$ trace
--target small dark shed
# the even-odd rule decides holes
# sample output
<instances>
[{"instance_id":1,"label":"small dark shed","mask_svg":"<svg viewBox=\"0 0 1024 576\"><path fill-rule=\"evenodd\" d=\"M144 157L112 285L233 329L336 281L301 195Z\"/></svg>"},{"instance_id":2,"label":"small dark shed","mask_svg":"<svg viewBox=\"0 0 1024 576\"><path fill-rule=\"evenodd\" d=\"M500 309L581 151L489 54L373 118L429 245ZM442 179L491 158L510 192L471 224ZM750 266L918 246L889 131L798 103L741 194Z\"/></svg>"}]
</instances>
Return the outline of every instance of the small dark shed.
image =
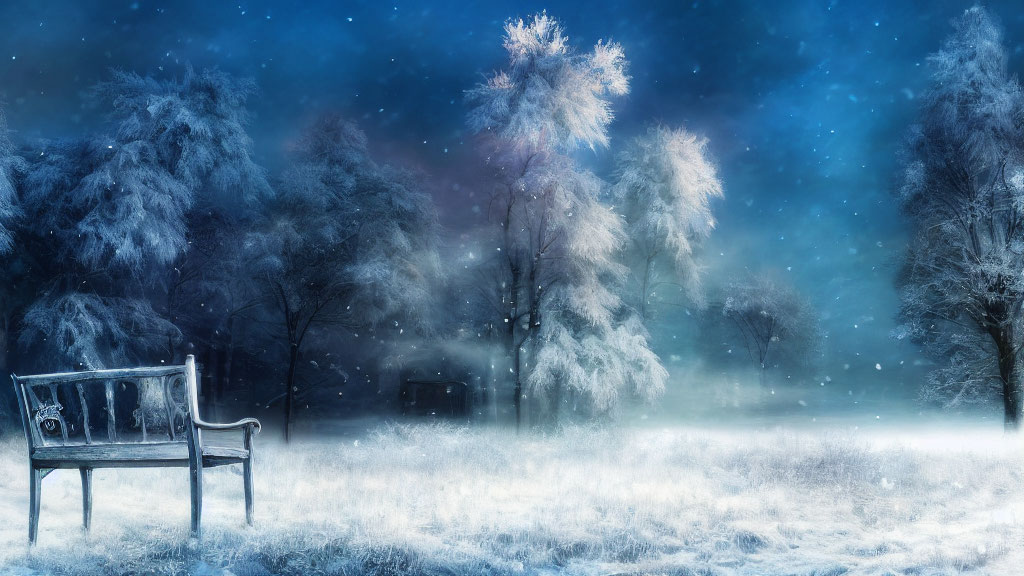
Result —
<instances>
[{"instance_id":1,"label":"small dark shed","mask_svg":"<svg viewBox=\"0 0 1024 576\"><path fill-rule=\"evenodd\" d=\"M466 383L457 381L429 380L405 380L400 387L400 402L402 414L412 416L429 416L447 418L468 418L470 414L470 399Z\"/></svg>"}]
</instances>

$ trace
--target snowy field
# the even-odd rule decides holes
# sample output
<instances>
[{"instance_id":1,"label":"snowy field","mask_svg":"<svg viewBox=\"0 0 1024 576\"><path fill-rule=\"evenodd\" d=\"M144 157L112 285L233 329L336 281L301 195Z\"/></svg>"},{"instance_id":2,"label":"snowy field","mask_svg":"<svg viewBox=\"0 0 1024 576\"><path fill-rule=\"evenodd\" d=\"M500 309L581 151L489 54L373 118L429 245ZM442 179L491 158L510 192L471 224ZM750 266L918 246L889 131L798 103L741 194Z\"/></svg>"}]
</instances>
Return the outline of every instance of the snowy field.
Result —
<instances>
[{"instance_id":1,"label":"snowy field","mask_svg":"<svg viewBox=\"0 0 1024 576\"><path fill-rule=\"evenodd\" d=\"M92 534L84 535L80 527L80 486L77 471L58 471L44 480L39 545L30 551L26 544L27 476L23 441L10 437L0 447L0 573L7 574L511 574L835 575L846 574L1019 574L1024 562L1024 450L1020 439L1006 441L1000 432L888 433L836 430L831 433L673 429L602 430L572 429L558 435L515 437L511 432L424 426L385 426L358 439L296 443L288 452L269 438L259 438L256 471L257 525L245 527L240 474L227 467L207 473L203 546L189 544L187 470L97 470Z\"/></svg>"}]
</instances>

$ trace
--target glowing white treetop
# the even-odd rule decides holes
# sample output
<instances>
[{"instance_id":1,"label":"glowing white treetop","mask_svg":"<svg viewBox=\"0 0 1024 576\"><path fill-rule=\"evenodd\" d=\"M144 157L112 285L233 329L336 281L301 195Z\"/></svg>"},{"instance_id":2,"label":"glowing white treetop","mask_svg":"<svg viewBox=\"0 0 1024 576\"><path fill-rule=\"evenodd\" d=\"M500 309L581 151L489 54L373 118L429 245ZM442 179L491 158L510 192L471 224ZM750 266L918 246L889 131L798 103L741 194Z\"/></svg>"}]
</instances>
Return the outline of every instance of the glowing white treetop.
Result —
<instances>
[{"instance_id":1,"label":"glowing white treetop","mask_svg":"<svg viewBox=\"0 0 1024 576\"><path fill-rule=\"evenodd\" d=\"M616 260L625 240L621 218L598 201L603 182L591 173L580 169L568 155L580 147L594 148L608 144L607 127L613 116L609 98L629 92L625 58L619 44L599 42L589 54L577 54L570 46L557 21L541 13L527 23L520 20L506 24L505 47L509 55L509 66L469 93L472 109L469 126L488 137L483 139L499 184L491 205L492 215L500 227L506 267L501 286L514 386L517 420L522 393L521 370L527 383L555 419L562 405L588 415L612 412L624 390L649 398L661 392L667 374L647 344L647 335L641 324L622 320L625 310L618 291L628 271ZM520 358L525 349L530 359Z\"/></svg>"},{"instance_id":2,"label":"glowing white treetop","mask_svg":"<svg viewBox=\"0 0 1024 576\"><path fill-rule=\"evenodd\" d=\"M629 253L639 293L638 309L642 318L646 318L653 293L663 286L671 284L679 285L691 300L699 304L703 301L700 289L700 270L693 251L711 234L715 224L710 201L723 195L722 184L707 151L707 139L682 130L656 126L632 141L628 148L618 156L618 180L613 191L626 222L626 233L630 240ZM663 280L657 277L663 266L671 275Z\"/></svg>"},{"instance_id":3,"label":"glowing white treetop","mask_svg":"<svg viewBox=\"0 0 1024 576\"><path fill-rule=\"evenodd\" d=\"M906 153L904 179L898 195L915 231L901 278L903 326L895 335L918 341L940 364L922 395L952 406L978 401L1002 403L1006 428L1020 427L1023 397L1020 358L1024 286L1024 168L1021 89L1016 80L1007 73L1007 57L1000 30L981 7L973 7L954 22L955 31L939 52L929 58L933 82L925 97L918 126L912 130Z\"/></svg>"},{"instance_id":4,"label":"glowing white treetop","mask_svg":"<svg viewBox=\"0 0 1024 576\"><path fill-rule=\"evenodd\" d=\"M629 80L625 72L626 61L620 44L598 42L590 53L578 54L573 50L557 21L542 12L526 24L522 19L506 23L504 44L509 57L508 68L493 75L486 83L470 91L470 98L476 105L469 117L469 125L476 131L494 131L503 141L532 148L550 148L567 151L583 146L593 148L608 145L607 127L614 117L608 97L628 94Z\"/></svg>"}]
</instances>

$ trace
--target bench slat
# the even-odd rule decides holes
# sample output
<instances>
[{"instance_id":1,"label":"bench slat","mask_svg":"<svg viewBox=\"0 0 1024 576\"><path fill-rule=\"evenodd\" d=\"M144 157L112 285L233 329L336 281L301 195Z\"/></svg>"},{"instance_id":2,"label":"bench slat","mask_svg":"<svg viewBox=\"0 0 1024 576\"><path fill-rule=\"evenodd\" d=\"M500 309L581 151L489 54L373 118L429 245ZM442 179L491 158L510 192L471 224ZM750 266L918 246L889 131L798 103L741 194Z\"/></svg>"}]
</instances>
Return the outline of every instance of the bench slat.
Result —
<instances>
[{"instance_id":1,"label":"bench slat","mask_svg":"<svg viewBox=\"0 0 1024 576\"><path fill-rule=\"evenodd\" d=\"M103 380L134 379L146 377L160 377L175 374L182 374L182 366L168 366L166 367L121 369L95 370L84 372L72 372L22 376L18 376L18 381L30 386L42 382L53 382L57 383L96 380Z\"/></svg>"},{"instance_id":2,"label":"bench slat","mask_svg":"<svg viewBox=\"0 0 1024 576\"><path fill-rule=\"evenodd\" d=\"M88 444L92 444L88 407L82 383L78 382L75 385L82 409L83 425L83 429L87 445Z\"/></svg>"},{"instance_id":3,"label":"bench slat","mask_svg":"<svg viewBox=\"0 0 1024 576\"><path fill-rule=\"evenodd\" d=\"M113 381L108 379L105 383L105 393L107 409L107 424L108 438L111 443L116 442L116 424L114 398L114 394Z\"/></svg>"},{"instance_id":4,"label":"bench slat","mask_svg":"<svg viewBox=\"0 0 1024 576\"><path fill-rule=\"evenodd\" d=\"M40 440L45 444L46 440L42 433L40 425L41 423L37 418L39 410L43 407L43 403L36 394L32 386L26 386L24 389L27 396L29 413L26 416L31 427L38 432Z\"/></svg>"},{"instance_id":5,"label":"bench slat","mask_svg":"<svg viewBox=\"0 0 1024 576\"><path fill-rule=\"evenodd\" d=\"M186 406L188 401L185 396L180 403L174 399L174 390L175 386L180 386L184 395L187 395L184 376L180 373L174 373L164 377L162 382L163 386L164 398L168 424L168 435L170 440L175 441L183 441L184 439L179 437L177 430L177 421L180 419L184 425L186 415Z\"/></svg>"},{"instance_id":6,"label":"bench slat","mask_svg":"<svg viewBox=\"0 0 1024 576\"><path fill-rule=\"evenodd\" d=\"M143 404L143 397L140 393L139 400L138 409L140 421L141 423L142 439L143 443L148 442L148 438L145 417L145 410Z\"/></svg>"},{"instance_id":7,"label":"bench slat","mask_svg":"<svg viewBox=\"0 0 1024 576\"><path fill-rule=\"evenodd\" d=\"M188 449L186 444L179 442L162 442L107 445L103 444L68 446L53 446L41 447L33 450L31 458L36 468L123 467L165 467L188 466ZM202 451L204 466L211 466L242 462L248 458L249 452L242 449L213 445L203 446Z\"/></svg>"}]
</instances>

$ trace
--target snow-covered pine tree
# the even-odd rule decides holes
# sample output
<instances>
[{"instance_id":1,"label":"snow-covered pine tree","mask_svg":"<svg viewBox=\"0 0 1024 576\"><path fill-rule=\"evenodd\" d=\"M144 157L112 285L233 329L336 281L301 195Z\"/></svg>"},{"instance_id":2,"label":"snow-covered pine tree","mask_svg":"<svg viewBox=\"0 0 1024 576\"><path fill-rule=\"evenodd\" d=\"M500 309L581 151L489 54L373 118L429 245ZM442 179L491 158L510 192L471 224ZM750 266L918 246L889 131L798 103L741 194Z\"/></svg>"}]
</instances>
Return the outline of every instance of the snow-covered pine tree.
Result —
<instances>
[{"instance_id":1,"label":"snow-covered pine tree","mask_svg":"<svg viewBox=\"0 0 1024 576\"><path fill-rule=\"evenodd\" d=\"M116 141L122 145L143 141L150 147L156 162L192 191L203 194L201 199L211 203L220 202L232 207L265 199L271 195L265 172L252 158L252 142L246 129L249 119L245 104L256 88L252 80L235 78L213 68L196 72L189 67L181 80L161 81L127 72L115 71L109 81L99 84L94 90L94 95L111 106L117 126Z\"/></svg>"},{"instance_id":2,"label":"snow-covered pine tree","mask_svg":"<svg viewBox=\"0 0 1024 576\"><path fill-rule=\"evenodd\" d=\"M914 233L901 276L903 326L894 336L918 341L941 366L932 373L922 393L923 398L952 407L980 401L1002 404L1006 429L1017 430L1021 424L1024 399L1020 360L1022 305L1024 301L1024 166L1022 120L1024 116L1020 85L1007 71L1007 55L999 27L982 7L972 7L954 21L954 31L940 51L929 58L933 82L923 98L919 124L912 129L906 149L903 182L898 195Z\"/></svg>"},{"instance_id":3,"label":"snow-covered pine tree","mask_svg":"<svg viewBox=\"0 0 1024 576\"><path fill-rule=\"evenodd\" d=\"M707 151L707 139L692 134L681 128L675 129L656 125L634 140L618 157L618 178L613 190L616 202L625 219L628 240L627 255L637 296L638 313L645 322L649 317L651 304L660 299L658 292L678 292L699 306L704 303L700 284L701 272L693 251L711 234L715 224L710 201L723 195L722 184Z\"/></svg>"},{"instance_id":4,"label":"snow-covered pine tree","mask_svg":"<svg viewBox=\"0 0 1024 576\"><path fill-rule=\"evenodd\" d=\"M273 193L262 168L252 159L252 142L246 130L249 120L245 104L256 88L251 80L234 78L214 69L195 72L189 67L181 81L154 82L133 74L120 73L96 91L110 100L119 112L134 120L124 132L127 137L153 142L163 165L194 190L192 206L185 214L186 250L180 252L157 279L152 299L156 306L183 334L184 346L197 346L208 356L203 358L215 400L221 397L230 375L239 316L254 308L256 299L241 242L245 233ZM171 361L182 362L185 351L169 337L166 344Z\"/></svg>"},{"instance_id":5,"label":"snow-covered pine tree","mask_svg":"<svg viewBox=\"0 0 1024 576\"><path fill-rule=\"evenodd\" d=\"M615 259L624 241L621 219L597 200L603 184L592 174L580 169L568 156L581 146L597 148L608 144L607 127L613 117L609 98L628 92L625 57L619 44L599 42L590 53L573 51L556 20L543 13L526 22L519 20L506 23L504 44L509 57L508 66L468 93L473 107L467 122L480 137L498 184L490 209L499 229L506 273L500 275L504 319L517 427L520 423L524 383L546 401L550 416L557 419L561 404L568 403L589 415L612 412L625 389L650 398L662 390L667 374L647 345L642 325L621 320L625 310L617 291L626 271Z\"/></svg>"},{"instance_id":6,"label":"snow-covered pine tree","mask_svg":"<svg viewBox=\"0 0 1024 576\"><path fill-rule=\"evenodd\" d=\"M142 280L143 267L134 268L123 262L95 266L81 256L88 240L79 236L78 225L94 207L82 200L79 189L100 163L96 161L96 148L93 142L61 141L43 144L40 151L29 156L34 160L26 173L22 194L23 224L17 230L19 249L9 269L17 273L14 283L22 288L23 298L16 302L12 314L17 320L20 344L27 349L35 344L39 364L25 369L73 369L106 367L135 361L142 355L160 350L167 334L178 335L175 328L151 308Z\"/></svg>"},{"instance_id":7,"label":"snow-covered pine tree","mask_svg":"<svg viewBox=\"0 0 1024 576\"><path fill-rule=\"evenodd\" d=\"M245 130L245 102L253 87L250 81L235 81L221 72L208 70L197 74L189 69L181 81L160 81L126 72L115 72L112 79L97 86L95 94L110 105L117 130L112 138L100 137L92 145L97 166L82 180L75 200L90 208L77 227L85 242L78 257L90 265L112 260L136 269L142 266L141 258L166 264L187 251L187 217L200 195L205 205L226 204L234 208L270 196L264 172L251 158L252 143Z\"/></svg>"},{"instance_id":8,"label":"snow-covered pine tree","mask_svg":"<svg viewBox=\"0 0 1024 576\"><path fill-rule=\"evenodd\" d=\"M252 86L211 70L196 74L189 70L182 81L163 81L117 72L93 91L98 100L111 108L112 134L96 136L81 142L44 143L31 156L33 162L25 179L23 209L30 215L20 233L30 248L24 251L35 259L29 280L38 285L41 296L24 310L20 340L27 345L41 344L61 366L79 368L128 363L156 353L179 337L179 330L149 304L167 268L174 268L188 251L190 223L199 198L202 205L254 202L270 193L263 172L251 159L251 143L244 130L244 102ZM79 331L67 338L68 347L57 346L52 331L61 327Z\"/></svg>"}]
</instances>

